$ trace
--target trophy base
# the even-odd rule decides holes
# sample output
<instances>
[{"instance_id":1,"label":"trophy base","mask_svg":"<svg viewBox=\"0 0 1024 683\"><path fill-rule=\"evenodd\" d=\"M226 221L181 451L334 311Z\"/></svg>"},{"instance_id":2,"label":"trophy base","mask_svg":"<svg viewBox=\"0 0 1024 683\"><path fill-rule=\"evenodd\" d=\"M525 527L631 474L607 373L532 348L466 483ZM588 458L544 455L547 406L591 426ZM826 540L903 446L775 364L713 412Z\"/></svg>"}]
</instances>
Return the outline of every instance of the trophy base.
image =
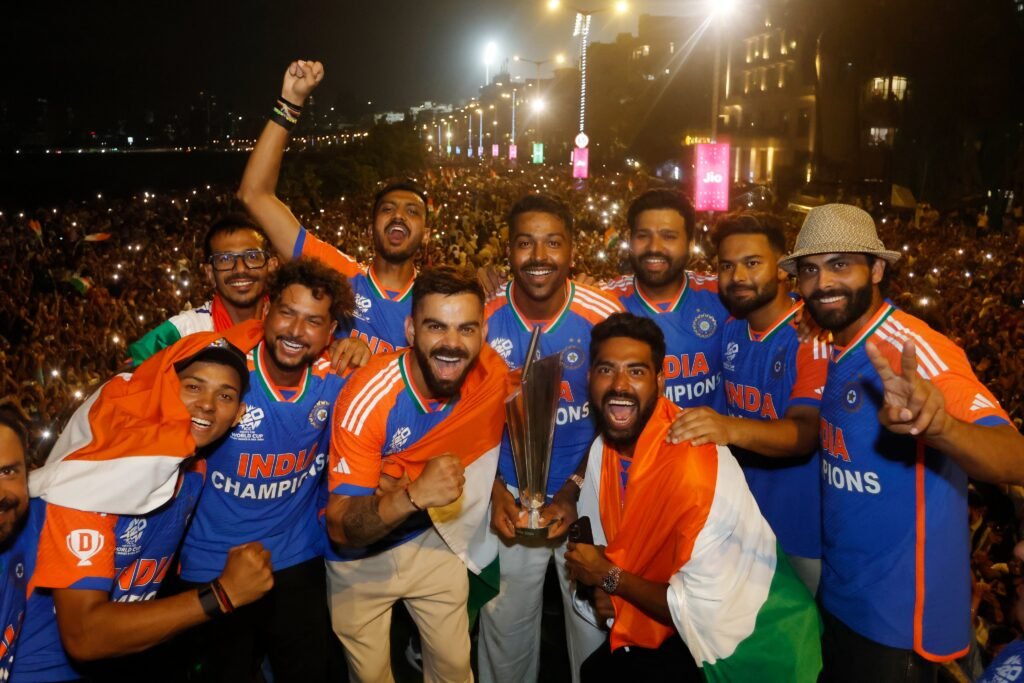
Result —
<instances>
[{"instance_id":1,"label":"trophy base","mask_svg":"<svg viewBox=\"0 0 1024 683\"><path fill-rule=\"evenodd\" d=\"M515 531L517 536L528 538L546 538L548 534L548 527L542 527L535 528L527 527L516 527Z\"/></svg>"}]
</instances>

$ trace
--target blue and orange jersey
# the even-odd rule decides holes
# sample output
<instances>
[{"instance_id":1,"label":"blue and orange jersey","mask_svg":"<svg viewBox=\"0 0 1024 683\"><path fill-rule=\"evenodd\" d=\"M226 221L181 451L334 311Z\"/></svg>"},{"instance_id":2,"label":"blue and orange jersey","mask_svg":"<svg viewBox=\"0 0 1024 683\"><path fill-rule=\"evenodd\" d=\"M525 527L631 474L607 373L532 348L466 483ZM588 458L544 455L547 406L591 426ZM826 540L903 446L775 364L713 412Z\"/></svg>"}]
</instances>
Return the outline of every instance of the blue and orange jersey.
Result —
<instances>
[{"instance_id":1,"label":"blue and orange jersey","mask_svg":"<svg viewBox=\"0 0 1024 683\"><path fill-rule=\"evenodd\" d=\"M274 570L283 569L322 555L323 537L317 521L317 490L326 465L332 409L346 379L331 371L329 355L323 355L310 366L297 387L277 387L265 369L269 361L263 341L248 356L250 374L249 389L243 398L247 408L241 421L207 458L208 485L199 502L181 552L181 576L190 583L208 582L221 574L230 548L245 542L260 541L271 553Z\"/></svg>"},{"instance_id":2,"label":"blue and orange jersey","mask_svg":"<svg viewBox=\"0 0 1024 683\"><path fill-rule=\"evenodd\" d=\"M205 461L194 458L180 477L174 497L158 509L143 516L125 516L81 511L50 504L43 507L36 562L29 587L30 593L12 679L20 681L55 681L76 680L82 677L63 649L55 616L51 589L93 590L109 594L111 601L132 602L153 599L170 569L204 484Z\"/></svg>"},{"instance_id":3,"label":"blue and orange jersey","mask_svg":"<svg viewBox=\"0 0 1024 683\"><path fill-rule=\"evenodd\" d=\"M406 346L405 320L411 313L411 295L413 279L401 290L385 289L375 274L372 267L359 264L356 260L316 237L301 227L294 247L293 258L309 257L318 259L347 277L355 295L354 328L350 332L351 336L359 336L369 345L371 353L388 353Z\"/></svg>"},{"instance_id":4,"label":"blue and orange jersey","mask_svg":"<svg viewBox=\"0 0 1024 683\"><path fill-rule=\"evenodd\" d=\"M389 457L409 448L447 418L459 397L444 401L431 400L418 391L411 378L411 364L417 362L411 351L406 350L377 358L355 372L339 397L335 409L332 429L328 479L328 488L331 494L350 496L374 495L383 471L400 478L401 472L390 468L396 464ZM432 524L426 512L417 512L382 540L366 548L333 548L326 556L333 560L352 560L375 554L396 546L420 534Z\"/></svg>"},{"instance_id":5,"label":"blue and orange jersey","mask_svg":"<svg viewBox=\"0 0 1024 683\"><path fill-rule=\"evenodd\" d=\"M484 311L488 326L488 342L512 370L523 367L533 328L541 326L540 357L560 354L562 372L560 397L557 411L547 489L548 496L554 495L575 470L594 438L594 424L590 417L587 378L591 329L610 315L624 310L616 300L600 290L570 281L566 283L566 301L560 312L551 320L529 320L518 308L514 300L514 282L503 286ZM501 475L510 485L517 486L517 478L507 431L503 438L498 468Z\"/></svg>"},{"instance_id":6,"label":"blue and orange jersey","mask_svg":"<svg viewBox=\"0 0 1024 683\"><path fill-rule=\"evenodd\" d=\"M24 618L30 580L34 570L41 522L44 517L45 502L40 499L31 499L26 519L16 538L8 541L8 545L0 554L0 575L2 579L0 586L0 667L0 681L11 680L15 652Z\"/></svg>"},{"instance_id":7,"label":"blue and orange jersey","mask_svg":"<svg viewBox=\"0 0 1024 683\"><path fill-rule=\"evenodd\" d=\"M698 274L688 271L681 290L672 300L656 301L646 296L637 284L633 275L623 276L606 284L602 289L616 298L626 310L636 315L653 319L664 332L666 344L666 355L664 364L665 396L681 407L709 406L724 415L726 408L724 394L722 390L721 341L722 328L729 314L718 297L718 282L716 276Z\"/></svg>"},{"instance_id":8,"label":"blue and orange jersey","mask_svg":"<svg viewBox=\"0 0 1024 683\"><path fill-rule=\"evenodd\" d=\"M828 345L817 340L801 343L798 337L795 319L804 302L798 302L764 331L753 331L747 321L730 318L726 321L722 337L723 349L723 377L729 415L756 420L776 420L782 418L791 406L808 406L818 411L828 368ZM786 554L819 559L821 551L821 519L819 473L819 460L817 452L790 458L767 457L730 445L744 472L745 477L762 513L771 526Z\"/></svg>"},{"instance_id":9,"label":"blue and orange jersey","mask_svg":"<svg viewBox=\"0 0 1024 683\"><path fill-rule=\"evenodd\" d=\"M884 401L883 384L866 353L865 342L871 341L899 373L902 349L909 339L916 344L919 375L934 384L944 397L947 414L962 421L985 426L1008 424L1010 420L990 391L977 380L962 349L924 323L886 302L847 346L833 348L820 410L820 452L822 461L823 561L820 594L824 607L861 635L887 646L912 650L932 661L947 661L966 653L971 638L970 615L971 587L966 473L953 460L914 437L894 434L883 427L876 416Z\"/></svg>"}]
</instances>

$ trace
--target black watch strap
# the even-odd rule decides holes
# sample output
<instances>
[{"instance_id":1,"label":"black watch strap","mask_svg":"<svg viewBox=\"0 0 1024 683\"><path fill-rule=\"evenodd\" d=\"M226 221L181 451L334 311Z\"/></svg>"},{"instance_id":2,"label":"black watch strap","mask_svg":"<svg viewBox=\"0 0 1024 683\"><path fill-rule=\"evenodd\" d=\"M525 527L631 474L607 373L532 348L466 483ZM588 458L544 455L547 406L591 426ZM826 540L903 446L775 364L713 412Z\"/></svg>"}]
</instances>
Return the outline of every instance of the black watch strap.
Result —
<instances>
[{"instance_id":1,"label":"black watch strap","mask_svg":"<svg viewBox=\"0 0 1024 683\"><path fill-rule=\"evenodd\" d=\"M198 594L199 600L205 615L212 619L219 617L223 614L220 604L218 600L212 583L208 583L198 589Z\"/></svg>"}]
</instances>

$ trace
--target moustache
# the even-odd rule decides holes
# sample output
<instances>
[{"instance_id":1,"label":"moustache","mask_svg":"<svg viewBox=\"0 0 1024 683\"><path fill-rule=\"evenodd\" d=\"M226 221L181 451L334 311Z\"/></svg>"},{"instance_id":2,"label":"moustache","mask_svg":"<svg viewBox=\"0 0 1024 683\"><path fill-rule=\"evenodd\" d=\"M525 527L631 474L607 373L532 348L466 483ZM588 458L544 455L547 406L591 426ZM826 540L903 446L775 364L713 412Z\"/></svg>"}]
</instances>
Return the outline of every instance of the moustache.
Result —
<instances>
[{"instance_id":1,"label":"moustache","mask_svg":"<svg viewBox=\"0 0 1024 683\"><path fill-rule=\"evenodd\" d=\"M641 261L648 258L660 258L665 260L670 263L672 262L672 258L668 254L661 252L653 251L649 251L637 255L637 259Z\"/></svg>"},{"instance_id":2,"label":"moustache","mask_svg":"<svg viewBox=\"0 0 1024 683\"><path fill-rule=\"evenodd\" d=\"M557 267L554 263L542 261L535 261L531 260L520 266L519 270L526 270L534 268L546 268L557 269Z\"/></svg>"},{"instance_id":3,"label":"moustache","mask_svg":"<svg viewBox=\"0 0 1024 683\"><path fill-rule=\"evenodd\" d=\"M750 286L742 285L732 285L726 288L726 292L729 294L734 294L738 292L749 292L753 293L756 292L756 288Z\"/></svg>"},{"instance_id":4,"label":"moustache","mask_svg":"<svg viewBox=\"0 0 1024 683\"><path fill-rule=\"evenodd\" d=\"M306 346L308 347L310 345L302 339L288 336L280 335L274 340L277 342L287 342L292 344Z\"/></svg>"},{"instance_id":5,"label":"moustache","mask_svg":"<svg viewBox=\"0 0 1024 683\"><path fill-rule=\"evenodd\" d=\"M470 356L468 352L464 349L453 347L440 347L433 349L430 353L430 357L435 358L439 356L454 357L462 359L468 359Z\"/></svg>"},{"instance_id":6,"label":"moustache","mask_svg":"<svg viewBox=\"0 0 1024 683\"><path fill-rule=\"evenodd\" d=\"M629 392L621 391L613 391L615 390L607 392L602 399L602 405L606 405L611 399L624 399L634 401L639 405L640 402L638 396Z\"/></svg>"},{"instance_id":7,"label":"moustache","mask_svg":"<svg viewBox=\"0 0 1024 683\"><path fill-rule=\"evenodd\" d=\"M827 292L822 290L818 290L812 293L807 299L807 300L819 302L824 298L830 298L836 296L844 296L848 298L852 297L853 291L846 288L836 288Z\"/></svg>"}]
</instances>

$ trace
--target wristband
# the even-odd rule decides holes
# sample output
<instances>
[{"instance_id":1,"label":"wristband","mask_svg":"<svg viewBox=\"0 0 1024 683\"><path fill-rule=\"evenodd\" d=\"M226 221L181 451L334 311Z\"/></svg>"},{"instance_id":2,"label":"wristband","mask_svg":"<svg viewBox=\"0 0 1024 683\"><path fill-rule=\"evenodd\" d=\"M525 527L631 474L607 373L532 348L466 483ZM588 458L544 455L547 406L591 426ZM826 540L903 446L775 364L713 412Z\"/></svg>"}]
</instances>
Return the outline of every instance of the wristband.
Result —
<instances>
[{"instance_id":1,"label":"wristband","mask_svg":"<svg viewBox=\"0 0 1024 683\"><path fill-rule=\"evenodd\" d=\"M198 595L199 601L205 615L210 619L214 619L224 614L212 583L209 583L198 589Z\"/></svg>"},{"instance_id":2,"label":"wristband","mask_svg":"<svg viewBox=\"0 0 1024 683\"><path fill-rule=\"evenodd\" d=\"M424 508L417 504L413 498L410 491L410 486L406 486L404 490L410 502L417 511L424 511Z\"/></svg>"},{"instance_id":3,"label":"wristband","mask_svg":"<svg viewBox=\"0 0 1024 683\"><path fill-rule=\"evenodd\" d=\"M219 580L215 579L210 584L220 604L221 609L225 613L230 613L234 611L234 606Z\"/></svg>"},{"instance_id":4,"label":"wristband","mask_svg":"<svg viewBox=\"0 0 1024 683\"><path fill-rule=\"evenodd\" d=\"M286 99L282 96L278 98L279 101L288 107L299 112L303 111L303 107L292 103Z\"/></svg>"}]
</instances>

